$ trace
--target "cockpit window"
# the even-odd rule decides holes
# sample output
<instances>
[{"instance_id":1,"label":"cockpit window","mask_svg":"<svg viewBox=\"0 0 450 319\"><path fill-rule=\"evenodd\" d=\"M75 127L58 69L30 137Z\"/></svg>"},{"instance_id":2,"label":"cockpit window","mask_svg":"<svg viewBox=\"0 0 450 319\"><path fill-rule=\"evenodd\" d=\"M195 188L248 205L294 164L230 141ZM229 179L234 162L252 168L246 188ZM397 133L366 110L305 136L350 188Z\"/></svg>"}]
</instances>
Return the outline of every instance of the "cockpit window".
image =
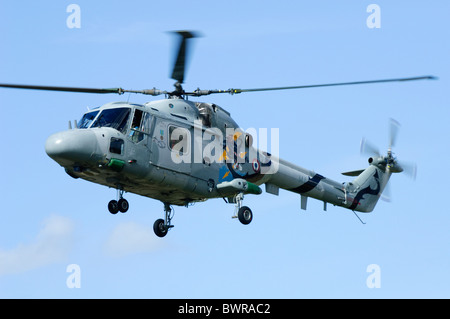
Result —
<instances>
[{"instance_id":1,"label":"cockpit window","mask_svg":"<svg viewBox=\"0 0 450 319\"><path fill-rule=\"evenodd\" d=\"M106 109L101 112L97 119L91 127L110 127L116 129L124 134L127 127L126 126L130 112L130 108L116 108L112 109Z\"/></svg>"},{"instance_id":2,"label":"cockpit window","mask_svg":"<svg viewBox=\"0 0 450 319\"><path fill-rule=\"evenodd\" d=\"M89 112L85 114L84 114L82 118L78 124L78 128L80 129L84 129L89 127L99 112L98 109L97 111Z\"/></svg>"}]
</instances>

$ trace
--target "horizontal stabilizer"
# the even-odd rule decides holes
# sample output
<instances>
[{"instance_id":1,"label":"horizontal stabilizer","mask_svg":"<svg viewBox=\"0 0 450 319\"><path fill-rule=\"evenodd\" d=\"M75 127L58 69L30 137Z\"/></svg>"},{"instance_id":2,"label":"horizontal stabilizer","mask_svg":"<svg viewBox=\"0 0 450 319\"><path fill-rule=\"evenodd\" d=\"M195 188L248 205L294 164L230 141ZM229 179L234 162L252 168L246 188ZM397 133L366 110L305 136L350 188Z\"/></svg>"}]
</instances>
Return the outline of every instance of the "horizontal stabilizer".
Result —
<instances>
[{"instance_id":1,"label":"horizontal stabilizer","mask_svg":"<svg viewBox=\"0 0 450 319\"><path fill-rule=\"evenodd\" d=\"M347 176L358 176L365 170L356 170L354 171L344 172L340 174Z\"/></svg>"}]
</instances>

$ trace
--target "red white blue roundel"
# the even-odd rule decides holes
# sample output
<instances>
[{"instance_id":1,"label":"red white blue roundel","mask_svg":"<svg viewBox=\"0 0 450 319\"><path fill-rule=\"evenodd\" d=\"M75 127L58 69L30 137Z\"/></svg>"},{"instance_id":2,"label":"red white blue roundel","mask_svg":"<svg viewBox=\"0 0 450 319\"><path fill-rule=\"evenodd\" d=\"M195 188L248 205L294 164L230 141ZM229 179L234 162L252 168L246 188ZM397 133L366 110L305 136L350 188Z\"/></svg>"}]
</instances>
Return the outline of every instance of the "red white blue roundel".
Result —
<instances>
[{"instance_id":1,"label":"red white blue roundel","mask_svg":"<svg viewBox=\"0 0 450 319\"><path fill-rule=\"evenodd\" d=\"M260 171L260 162L256 159L254 159L252 163L252 167L254 171L254 172L259 173Z\"/></svg>"}]
</instances>

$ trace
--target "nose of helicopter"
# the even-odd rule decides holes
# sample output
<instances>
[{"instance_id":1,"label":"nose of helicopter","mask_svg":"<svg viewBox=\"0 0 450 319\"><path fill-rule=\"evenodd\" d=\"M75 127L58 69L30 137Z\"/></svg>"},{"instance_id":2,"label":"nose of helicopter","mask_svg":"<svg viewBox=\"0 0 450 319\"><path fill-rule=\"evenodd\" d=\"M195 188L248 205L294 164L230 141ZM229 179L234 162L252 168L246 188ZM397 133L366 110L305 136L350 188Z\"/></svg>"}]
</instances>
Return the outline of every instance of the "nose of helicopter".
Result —
<instances>
[{"instance_id":1,"label":"nose of helicopter","mask_svg":"<svg viewBox=\"0 0 450 319\"><path fill-rule=\"evenodd\" d=\"M88 130L80 129L76 129L57 133L50 136L47 140L45 146L45 150L48 156L63 166L72 164L76 162L80 162L82 163L91 160L97 149L97 145L98 145L96 137L94 133Z\"/></svg>"}]
</instances>

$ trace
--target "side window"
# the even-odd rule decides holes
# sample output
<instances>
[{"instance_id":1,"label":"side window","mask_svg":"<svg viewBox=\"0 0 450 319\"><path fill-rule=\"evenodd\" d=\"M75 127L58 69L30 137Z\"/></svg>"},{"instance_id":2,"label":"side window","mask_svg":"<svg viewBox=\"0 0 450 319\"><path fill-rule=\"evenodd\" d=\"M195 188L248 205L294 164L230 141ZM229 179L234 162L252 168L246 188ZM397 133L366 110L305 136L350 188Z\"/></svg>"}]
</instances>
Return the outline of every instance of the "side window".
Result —
<instances>
[{"instance_id":1,"label":"side window","mask_svg":"<svg viewBox=\"0 0 450 319\"><path fill-rule=\"evenodd\" d=\"M143 110L136 109L134 115L132 122L130 133L131 140L136 143L138 143L144 139L145 135L145 134L149 134L150 130L151 121L152 117L150 113L146 112L141 111Z\"/></svg>"},{"instance_id":2,"label":"side window","mask_svg":"<svg viewBox=\"0 0 450 319\"><path fill-rule=\"evenodd\" d=\"M180 155L183 155L189 153L190 143L190 133L188 129L174 126L169 126L169 148L173 151L179 152Z\"/></svg>"},{"instance_id":3,"label":"side window","mask_svg":"<svg viewBox=\"0 0 450 319\"><path fill-rule=\"evenodd\" d=\"M142 118L143 111L136 109L134 115L132 123L132 128L133 128L137 130L141 127L140 126Z\"/></svg>"},{"instance_id":4,"label":"side window","mask_svg":"<svg viewBox=\"0 0 450 319\"><path fill-rule=\"evenodd\" d=\"M152 119L152 115L150 113L146 112L144 112L141 124L141 131L147 134L150 134L150 128Z\"/></svg>"},{"instance_id":5,"label":"side window","mask_svg":"<svg viewBox=\"0 0 450 319\"><path fill-rule=\"evenodd\" d=\"M111 153L119 154L123 154L124 142L122 139L112 137L111 140L110 145L110 149L109 149Z\"/></svg>"}]
</instances>

